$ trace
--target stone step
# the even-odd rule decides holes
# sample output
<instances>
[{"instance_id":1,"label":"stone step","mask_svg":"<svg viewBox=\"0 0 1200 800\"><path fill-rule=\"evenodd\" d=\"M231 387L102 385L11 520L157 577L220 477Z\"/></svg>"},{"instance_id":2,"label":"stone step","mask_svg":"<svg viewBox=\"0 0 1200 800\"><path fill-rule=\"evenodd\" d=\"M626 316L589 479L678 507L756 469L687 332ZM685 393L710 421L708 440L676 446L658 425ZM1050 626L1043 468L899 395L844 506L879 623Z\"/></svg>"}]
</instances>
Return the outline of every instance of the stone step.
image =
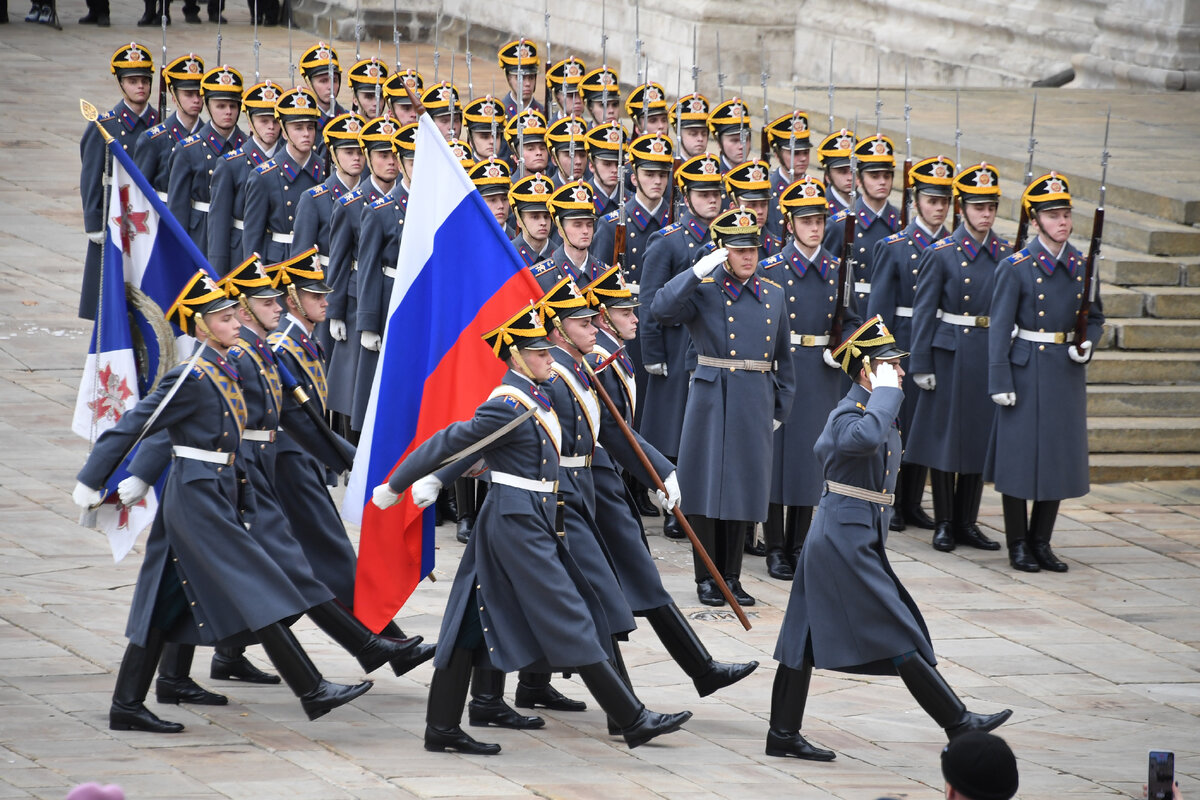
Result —
<instances>
[{"instance_id":1,"label":"stone step","mask_svg":"<svg viewBox=\"0 0 1200 800\"><path fill-rule=\"evenodd\" d=\"M1093 483L1134 482L1160 480L1200 480L1200 453L1094 453L1089 456L1090 478Z\"/></svg>"},{"instance_id":2,"label":"stone step","mask_svg":"<svg viewBox=\"0 0 1200 800\"><path fill-rule=\"evenodd\" d=\"M1171 417L1153 416L1149 417L1089 417L1088 422L1090 453L1195 453L1200 461L1200 417Z\"/></svg>"},{"instance_id":3,"label":"stone step","mask_svg":"<svg viewBox=\"0 0 1200 800\"><path fill-rule=\"evenodd\" d=\"M1101 293L1105 315L1117 318L1136 318L1146 316L1146 295L1141 291L1113 284L1103 286Z\"/></svg>"},{"instance_id":4,"label":"stone step","mask_svg":"<svg viewBox=\"0 0 1200 800\"><path fill-rule=\"evenodd\" d=\"M1200 287L1169 287L1133 286L1130 290L1143 295L1145 299L1145 315L1162 319L1200 319ZM1104 294L1106 313L1108 308L1108 294ZM1114 311L1114 317L1119 315Z\"/></svg>"},{"instance_id":5,"label":"stone step","mask_svg":"<svg viewBox=\"0 0 1200 800\"><path fill-rule=\"evenodd\" d=\"M1200 350L1200 320L1153 319L1149 318L1114 318L1107 318L1106 327L1112 330L1115 346L1123 350Z\"/></svg>"},{"instance_id":6,"label":"stone step","mask_svg":"<svg viewBox=\"0 0 1200 800\"><path fill-rule=\"evenodd\" d=\"M1100 262L1100 276L1105 285L1144 286L1174 286L1185 285L1189 267L1196 267L1195 276L1200 280L1200 257L1166 257L1150 255L1112 246L1105 246L1102 250L1102 258Z\"/></svg>"},{"instance_id":7,"label":"stone step","mask_svg":"<svg viewBox=\"0 0 1200 800\"><path fill-rule=\"evenodd\" d=\"M1087 408L1089 417L1153 416L1176 417L1196 416L1200 409L1200 384L1185 385L1137 386L1114 384L1096 385L1088 385Z\"/></svg>"},{"instance_id":8,"label":"stone step","mask_svg":"<svg viewBox=\"0 0 1200 800\"><path fill-rule=\"evenodd\" d=\"M1088 381L1092 385L1128 384L1132 385L1177 384L1200 383L1200 351L1154 352L1142 351L1106 350L1096 352L1088 367Z\"/></svg>"}]
</instances>

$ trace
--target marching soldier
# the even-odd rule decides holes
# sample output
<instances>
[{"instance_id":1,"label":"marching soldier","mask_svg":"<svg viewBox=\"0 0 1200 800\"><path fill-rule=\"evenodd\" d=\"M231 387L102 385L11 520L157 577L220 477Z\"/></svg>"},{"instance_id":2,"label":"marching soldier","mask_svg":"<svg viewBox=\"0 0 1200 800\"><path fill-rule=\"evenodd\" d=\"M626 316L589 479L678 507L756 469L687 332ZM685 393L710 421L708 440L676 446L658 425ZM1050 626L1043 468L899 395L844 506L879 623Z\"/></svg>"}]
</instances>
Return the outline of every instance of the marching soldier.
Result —
<instances>
[{"instance_id":1,"label":"marching soldier","mask_svg":"<svg viewBox=\"0 0 1200 800\"><path fill-rule=\"evenodd\" d=\"M619 78L615 70L605 67L600 67L587 72L579 85L587 111L591 117L594 126L602 125L619 121L621 109Z\"/></svg>"},{"instance_id":2,"label":"marching soldier","mask_svg":"<svg viewBox=\"0 0 1200 800\"><path fill-rule=\"evenodd\" d=\"M357 61L347 73L351 88L355 113L369 120L382 115L383 95L383 87L388 77L388 69L385 63L374 57Z\"/></svg>"},{"instance_id":3,"label":"marching soldier","mask_svg":"<svg viewBox=\"0 0 1200 800\"><path fill-rule=\"evenodd\" d=\"M677 145L678 157L685 161L707 152L709 140L708 118L711 112L709 101L703 94L693 93L681 98L671 106L669 117L670 131L679 133Z\"/></svg>"},{"instance_id":4,"label":"marching soldier","mask_svg":"<svg viewBox=\"0 0 1200 800\"><path fill-rule=\"evenodd\" d=\"M237 374L226 357L241 328L232 306L234 302L201 270L188 283L166 315L201 343L195 359L170 371L154 391L99 438L79 476L74 496L76 503L86 508L100 502L99 487L143 433L168 432L175 461L170 471L139 578L128 630L130 640L117 679L109 720L111 729L171 733L182 731L183 725L161 720L143 705L168 630L207 645L252 631L288 685L299 698L308 718L315 719L370 690L371 683L347 686L326 682L283 621L305 612L310 606L279 566L247 532L242 515L242 468L234 462L248 414Z\"/></svg>"},{"instance_id":5,"label":"marching soldier","mask_svg":"<svg viewBox=\"0 0 1200 800\"><path fill-rule=\"evenodd\" d=\"M770 724L765 751L767 755L818 761L833 761L836 753L812 745L800 733L813 668L869 674L898 675L922 708L952 739L971 730L994 730L1012 715L1009 709L988 716L969 712L937 670L932 644L921 613L889 564L886 552L887 529L901 447L895 420L903 399L899 359L905 356L879 318L875 316L846 338L832 354L855 381L849 392L830 415L814 449L824 467L825 487L799 562L774 655L779 663L772 693Z\"/></svg>"},{"instance_id":6,"label":"marching soldier","mask_svg":"<svg viewBox=\"0 0 1200 800\"><path fill-rule=\"evenodd\" d=\"M549 153L545 138L547 130L544 116L538 110L528 109L509 119L504 129L504 134L508 152L511 156L514 177L522 177L538 173L549 173Z\"/></svg>"},{"instance_id":7,"label":"marching soldier","mask_svg":"<svg viewBox=\"0 0 1200 800\"><path fill-rule=\"evenodd\" d=\"M276 118L280 121L285 145L271 160L252 171L247 178L244 203L245 227L242 239L244 259L255 253L262 253L269 264L284 261L291 247L297 205L303 193L325 181L324 166L314 150L319 119L316 96L306 89L296 88L283 92L275 108Z\"/></svg>"},{"instance_id":8,"label":"marching soldier","mask_svg":"<svg viewBox=\"0 0 1200 800\"><path fill-rule=\"evenodd\" d=\"M570 278L577 286L589 283L600 275L605 269L604 263L592 255L589 251L595 228L594 200L589 186L581 181L574 181L558 188L547 198L546 205L556 229L563 242L544 260L530 267L542 290L549 291L564 277Z\"/></svg>"},{"instance_id":9,"label":"marching soldier","mask_svg":"<svg viewBox=\"0 0 1200 800\"><path fill-rule=\"evenodd\" d=\"M619 189L620 169L628 139L627 131L618 121L592 127L586 134L586 147L591 176L589 182L593 190L598 217L606 215L616 208Z\"/></svg>"},{"instance_id":10,"label":"marching soldier","mask_svg":"<svg viewBox=\"0 0 1200 800\"><path fill-rule=\"evenodd\" d=\"M540 63L536 43L523 38L503 44L498 51L498 64L504 71L509 90L503 101L506 117L510 119L519 113L529 109L538 111L545 120L546 111L538 100L534 97Z\"/></svg>"},{"instance_id":11,"label":"marching soldier","mask_svg":"<svg viewBox=\"0 0 1200 800\"><path fill-rule=\"evenodd\" d=\"M587 163L586 128L581 118L565 116L559 118L548 127L545 136L545 143L552 159L555 172L554 180L558 187L570 182L587 180Z\"/></svg>"},{"instance_id":12,"label":"marching soldier","mask_svg":"<svg viewBox=\"0 0 1200 800\"><path fill-rule=\"evenodd\" d=\"M625 111L631 119L632 136L634 140L643 135L652 134L669 135L668 107L664 90L659 83L649 82L638 86L631 90L625 102Z\"/></svg>"},{"instance_id":13,"label":"marching soldier","mask_svg":"<svg viewBox=\"0 0 1200 800\"><path fill-rule=\"evenodd\" d=\"M399 148L395 137L400 128L396 120L381 116L365 125L358 138L359 146L366 157L369 176L354 189L338 199L331 210L329 280L332 291L328 298L328 328L334 343L328 362L329 387L328 404L342 422L341 426L352 440L356 437L349 423L354 411L354 388L361 345L357 319L359 302L358 271L358 252L363 208L388 194L393 188L400 171Z\"/></svg>"},{"instance_id":14,"label":"marching soldier","mask_svg":"<svg viewBox=\"0 0 1200 800\"><path fill-rule=\"evenodd\" d=\"M457 88L446 80L427 88L422 95L421 102L444 138L448 141L461 138L462 112Z\"/></svg>"},{"instance_id":15,"label":"marching soldier","mask_svg":"<svg viewBox=\"0 0 1200 800\"><path fill-rule=\"evenodd\" d=\"M510 368L502 382L470 420L452 424L409 455L385 483L374 490L373 503L386 509L411 485L414 502L423 507L434 503L441 482L430 474L445 459L532 410L534 417L485 447L482 454L491 468L492 489L481 510L476 534L471 537L448 600L430 694L424 745L430 752L451 749L470 754L496 754L500 745L478 742L462 730L461 721L473 660L478 652L504 673L534 666L577 671L631 748L678 728L690 718L689 711L667 716L646 710L612 664L605 616L590 585L569 553L555 514L556 489L560 471L557 441L563 435L542 385L551 378L550 343L533 307L527 307L483 338Z\"/></svg>"},{"instance_id":16,"label":"marching soldier","mask_svg":"<svg viewBox=\"0 0 1200 800\"><path fill-rule=\"evenodd\" d=\"M949 553L959 543L985 550L999 550L1001 545L984 535L976 525L983 489L982 474L995 412L987 392L987 328L997 265L1011 253L1011 247L992 231L1000 195L998 170L986 163L966 167L954 180L954 190L962 205L962 222L954 232L928 249L920 260L914 300L911 368L914 383L921 388L912 417L912 430L905 444L905 459L931 469L936 528L932 540L934 549Z\"/></svg>"},{"instance_id":17,"label":"marching soldier","mask_svg":"<svg viewBox=\"0 0 1200 800\"><path fill-rule=\"evenodd\" d=\"M827 417L844 393L844 376L831 354L834 318L841 313L843 328L854 330L860 323L852 295L845 310L836 306L840 260L822 246L829 205L821 182L805 176L785 189L780 199L786 232L792 236L782 252L761 262L761 273L785 289L791 355L797 387L803 387L804 402L793 405L790 415L774 436L770 507L764 531L768 575L779 580L791 580L822 488L822 471L813 449Z\"/></svg>"},{"instance_id":18,"label":"marching soldier","mask_svg":"<svg viewBox=\"0 0 1200 800\"><path fill-rule=\"evenodd\" d=\"M686 161L675 173L676 182L687 208L676 221L650 236L643 260L639 299L643 302L640 317L642 358L647 376L646 400L639 430L655 448L676 463L680 452L680 439L694 356L689 356L690 339L687 330L680 323L662 323L650 310L657 293L670 280L692 266L710 247L709 225L721 211L721 176L717 157L704 153ZM666 515L663 534L671 538L683 538L684 534L672 515Z\"/></svg>"},{"instance_id":19,"label":"marching soldier","mask_svg":"<svg viewBox=\"0 0 1200 800\"><path fill-rule=\"evenodd\" d=\"M685 325L695 348L697 362L685 409L678 455L684 512L740 605L753 605L756 600L742 588L740 577L745 539L756 523L766 521L770 499L772 435L789 416L795 391L794 368L789 349L788 321L784 314L785 292L778 284L757 274L761 230L752 211L733 208L712 220L710 228L716 249L673 277L653 298L651 312L661 325ZM723 605L725 601L696 554L694 559L698 598L705 605Z\"/></svg>"},{"instance_id":20,"label":"marching soldier","mask_svg":"<svg viewBox=\"0 0 1200 800\"><path fill-rule=\"evenodd\" d=\"M412 91L412 97L421 98L424 88L422 77L416 70L410 68L396 72L388 78L383 87L385 101L395 122L401 126L407 125L418 121L419 115L412 103L408 91Z\"/></svg>"},{"instance_id":21,"label":"marching soldier","mask_svg":"<svg viewBox=\"0 0 1200 800\"><path fill-rule=\"evenodd\" d=\"M1063 175L1052 172L1030 183L1022 198L1039 233L1023 250L1007 258L997 270L989 326L989 391L998 408L984 470L984 480L995 481L997 491L1001 493L1010 563L1020 571L1066 571L1069 566L1054 555L1050 543L1060 499L1084 496L1089 488L1086 406L1086 366L1103 331L1104 315L1098 293L1086 317L1086 338L1077 346L1073 343L1084 291L1085 259L1068 241L1073 228L1069 183ZM1025 504L1034 501L1027 517Z\"/></svg>"},{"instance_id":22,"label":"marching soldier","mask_svg":"<svg viewBox=\"0 0 1200 800\"><path fill-rule=\"evenodd\" d=\"M861 140L854 148L857 162L857 179L860 190L854 211L844 209L832 215L826 235L825 246L832 252L841 253L844 242L844 232L847 214L854 213L856 220L854 247L855 267L854 288L859 304L866 307L871 287L875 243L898 231L900 219L899 212L888 200L894 181L895 161L893 144L886 136L878 135Z\"/></svg>"},{"instance_id":23,"label":"marching soldier","mask_svg":"<svg viewBox=\"0 0 1200 800\"><path fill-rule=\"evenodd\" d=\"M913 348L914 298L923 255L928 248L949 234L944 225L952 203L954 164L941 155L916 162L910 172L915 198L915 217L906 229L883 239L874 246L872 288L867 310L870 316L878 315L893 334L900 349ZM905 398L898 419L904 451L896 491L896 509L891 522L891 530L904 530L906 522L927 530L933 530L937 523L920 507L928 469L913 460L909 442L914 412L921 393L919 387L926 379L914 374L914 379L904 386ZM943 502L948 513L950 498L944 495L938 502ZM931 335L937 330L936 321L929 331Z\"/></svg>"},{"instance_id":24,"label":"marching soldier","mask_svg":"<svg viewBox=\"0 0 1200 800\"><path fill-rule=\"evenodd\" d=\"M750 146L750 129L751 119L744 102L739 98L734 97L713 108L708 119L708 126L717 143L720 159L721 172L725 173L735 166L747 162Z\"/></svg>"},{"instance_id":25,"label":"marching soldier","mask_svg":"<svg viewBox=\"0 0 1200 800\"><path fill-rule=\"evenodd\" d=\"M552 65L545 77L547 87L551 89L552 100L559 110L558 116L569 116L582 117L585 112L582 93L580 87L587 69L585 63L572 55Z\"/></svg>"},{"instance_id":26,"label":"marching soldier","mask_svg":"<svg viewBox=\"0 0 1200 800\"><path fill-rule=\"evenodd\" d=\"M242 108L247 117L250 136L242 147L226 154L216 163L210 183L210 198L207 229L208 257L210 264L218 274L224 274L242 260L242 235L245 228L244 217L246 182L251 171L271 160L278 148L282 125L275 114L275 106L284 90L269 80L246 89L242 102Z\"/></svg>"},{"instance_id":27,"label":"marching soldier","mask_svg":"<svg viewBox=\"0 0 1200 800\"><path fill-rule=\"evenodd\" d=\"M776 239L783 240L785 233L784 216L780 209L780 199L785 189L805 177L810 158L810 133L807 114L798 110L781 116L768 125L767 130L769 142L779 166L771 176L771 201L766 228Z\"/></svg>"},{"instance_id":28,"label":"marching soldier","mask_svg":"<svg viewBox=\"0 0 1200 800\"><path fill-rule=\"evenodd\" d=\"M552 188L552 181L541 173L536 173L514 181L509 193L509 199L514 211L519 234L513 239L513 245L526 264L530 267L548 257L551 251L550 239L552 222L547 204Z\"/></svg>"},{"instance_id":29,"label":"marching soldier","mask_svg":"<svg viewBox=\"0 0 1200 800\"><path fill-rule=\"evenodd\" d=\"M408 203L414 156L417 123L401 127L394 135L398 155L399 175L389 191L380 198L363 206L357 253L359 268L357 275L358 303L356 325L360 347L354 382L354 394L351 430L362 431L385 327Z\"/></svg>"},{"instance_id":30,"label":"marching soldier","mask_svg":"<svg viewBox=\"0 0 1200 800\"><path fill-rule=\"evenodd\" d=\"M104 138L94 124L88 123L80 142L81 162L80 192L86 234L89 241L85 262L78 316L84 319L94 319L98 300L101 257L106 231L103 184L108 156ZM117 79L123 97L113 109L99 116L97 121L109 135L129 150L135 146L141 134L159 122L157 113L148 102L154 73L150 51L140 44L130 43L119 48L110 59L110 69ZM106 9L102 19L107 23Z\"/></svg>"},{"instance_id":31,"label":"marching soldier","mask_svg":"<svg viewBox=\"0 0 1200 800\"><path fill-rule=\"evenodd\" d=\"M208 71L202 80L201 89L209 119L199 131L183 141L170 155L169 191L167 206L184 227L202 253L207 249L207 220L211 195L210 185L214 171L222 156L243 146L246 136L237 125L241 109L243 82L241 74L231 67L221 66Z\"/></svg>"},{"instance_id":32,"label":"marching soldier","mask_svg":"<svg viewBox=\"0 0 1200 800\"><path fill-rule=\"evenodd\" d=\"M300 72L316 100L318 114L317 123L320 130L333 118L350 110L340 106L336 100L341 88L342 76L338 55L332 46L320 41L306 50L301 56L299 64Z\"/></svg>"},{"instance_id":33,"label":"marching soldier","mask_svg":"<svg viewBox=\"0 0 1200 800\"><path fill-rule=\"evenodd\" d=\"M770 167L765 161L748 161L730 169L724 174L724 187L731 206L745 208L754 212L756 219L767 220L771 200ZM778 253L782 248L782 241L764 228L760 253L760 260Z\"/></svg>"},{"instance_id":34,"label":"marching soldier","mask_svg":"<svg viewBox=\"0 0 1200 800\"><path fill-rule=\"evenodd\" d=\"M500 102L489 95L484 97L474 99L463 108L463 115L466 131L466 140L477 159L499 158L498 149L498 136L504 132L507 121L503 115L503 108Z\"/></svg>"},{"instance_id":35,"label":"marching soldier","mask_svg":"<svg viewBox=\"0 0 1200 800\"><path fill-rule=\"evenodd\" d=\"M842 129L824 138L818 147L818 158L823 170L823 181L826 189L831 215L835 215L849 206L855 179L851 165L851 155L857 142L854 132ZM840 249L832 251L840 253Z\"/></svg>"},{"instance_id":36,"label":"marching soldier","mask_svg":"<svg viewBox=\"0 0 1200 800\"><path fill-rule=\"evenodd\" d=\"M199 116L204 104L200 89L201 79L204 73L204 63L200 57L192 53L175 59L166 65L163 74L175 101L175 112L163 122L149 129L138 139L133 151L134 162L163 201L167 199L169 172L168 166L170 153L174 147L196 131L199 126Z\"/></svg>"}]
</instances>

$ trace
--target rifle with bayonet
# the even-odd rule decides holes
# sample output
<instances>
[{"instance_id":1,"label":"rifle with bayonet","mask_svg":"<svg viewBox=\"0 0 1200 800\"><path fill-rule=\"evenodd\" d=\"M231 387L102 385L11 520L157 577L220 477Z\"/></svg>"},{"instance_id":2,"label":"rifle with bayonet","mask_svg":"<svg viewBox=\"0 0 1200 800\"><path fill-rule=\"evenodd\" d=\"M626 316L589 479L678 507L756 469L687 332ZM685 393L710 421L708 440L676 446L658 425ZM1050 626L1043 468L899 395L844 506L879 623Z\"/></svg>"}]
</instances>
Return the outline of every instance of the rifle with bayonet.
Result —
<instances>
[{"instance_id":1,"label":"rifle with bayonet","mask_svg":"<svg viewBox=\"0 0 1200 800\"><path fill-rule=\"evenodd\" d=\"M400 35L398 27L398 0L393 0L393 38L395 61L395 68L397 72L401 71L400 46ZM383 116L382 109L379 115Z\"/></svg>"},{"instance_id":2,"label":"rifle with bayonet","mask_svg":"<svg viewBox=\"0 0 1200 800\"><path fill-rule=\"evenodd\" d=\"M858 164L856 149L851 146L850 163L852 177L848 208L845 211L842 247L837 289L835 314L831 327L830 350L834 349L841 343L845 314L853 291L857 261L855 256L857 215L856 210L857 192L856 185ZM856 114L855 129L859 126Z\"/></svg>"},{"instance_id":3,"label":"rifle with bayonet","mask_svg":"<svg viewBox=\"0 0 1200 800\"><path fill-rule=\"evenodd\" d=\"M1036 120L1037 95L1035 92L1031 117L1030 133L1027 148L1028 158L1025 176L1025 189L1033 180L1033 165L1037 141L1034 136ZM1013 247L1015 252L1022 249L1027 238L1029 225L1029 215L1025 204L1021 202L1017 231Z\"/></svg>"},{"instance_id":4,"label":"rifle with bayonet","mask_svg":"<svg viewBox=\"0 0 1200 800\"><path fill-rule=\"evenodd\" d=\"M628 277L626 267L626 195L625 184L626 178L625 139L624 130L618 120L610 124L616 125L620 133L620 139L618 147L618 173L617 177L618 191L618 215L614 233L614 244L611 264L616 264L620 266L622 275Z\"/></svg>"},{"instance_id":5,"label":"rifle with bayonet","mask_svg":"<svg viewBox=\"0 0 1200 800\"><path fill-rule=\"evenodd\" d=\"M1107 114L1104 142L1101 159L1102 171L1098 205L1094 213L1089 249L1086 259L1081 303L1077 314L1073 344L1078 351L1087 339L1088 320L1091 307L1098 297L1099 281L1097 261L1101 258L1101 249L1105 210L1106 181L1109 156L1108 143L1111 114L1111 105Z\"/></svg>"},{"instance_id":6,"label":"rifle with bayonet","mask_svg":"<svg viewBox=\"0 0 1200 800\"><path fill-rule=\"evenodd\" d=\"M913 165L910 121L912 109L909 100L908 63L906 58L904 80L904 114L906 155L903 167L903 181L901 219L901 228L907 228L910 218L910 207L913 202L913 185L911 172Z\"/></svg>"},{"instance_id":7,"label":"rifle with bayonet","mask_svg":"<svg viewBox=\"0 0 1200 800\"><path fill-rule=\"evenodd\" d=\"M719 28L716 32L716 55L717 77L717 82L719 94L719 103L724 103L724 82L726 77L721 68L720 41Z\"/></svg>"},{"instance_id":8,"label":"rifle with bayonet","mask_svg":"<svg viewBox=\"0 0 1200 800\"><path fill-rule=\"evenodd\" d=\"M771 120L769 108L767 82L769 77L765 41L765 37L760 37L760 49L762 61L762 68L760 72L760 85L762 90L763 104L763 118L760 139L760 160L770 165L770 148L769 125Z\"/></svg>"},{"instance_id":9,"label":"rifle with bayonet","mask_svg":"<svg viewBox=\"0 0 1200 800\"><path fill-rule=\"evenodd\" d=\"M161 16L161 25L162 35L161 64L159 86L158 109L159 122L165 122L166 117L167 97L167 44L166 40L167 14L164 12Z\"/></svg>"},{"instance_id":10,"label":"rifle with bayonet","mask_svg":"<svg viewBox=\"0 0 1200 800\"><path fill-rule=\"evenodd\" d=\"M833 73L834 61L834 43L831 38L830 44L829 67L829 80L827 92L829 104L828 117L828 127L830 134L835 133L834 122L834 102L835 90Z\"/></svg>"},{"instance_id":11,"label":"rifle with bayonet","mask_svg":"<svg viewBox=\"0 0 1200 800\"><path fill-rule=\"evenodd\" d=\"M467 85L468 89L467 96L469 103L474 97L473 86L472 63L472 54L470 44L471 22L469 9L466 16L465 51L465 61L467 77Z\"/></svg>"},{"instance_id":12,"label":"rifle with bayonet","mask_svg":"<svg viewBox=\"0 0 1200 800\"><path fill-rule=\"evenodd\" d=\"M544 11L545 45L545 61L543 106L548 126L553 118L551 111L553 100L553 95L549 78L552 65L550 54L551 50L550 25L549 0L545 0ZM565 93L565 82L564 84L564 95Z\"/></svg>"},{"instance_id":13,"label":"rifle with bayonet","mask_svg":"<svg viewBox=\"0 0 1200 800\"><path fill-rule=\"evenodd\" d=\"M962 131L960 125L960 113L959 92L956 88L955 101L955 166L956 170L961 169L962 160L961 157L961 145ZM961 209L960 198L956 195L953 202L953 207L952 230L957 230L960 221Z\"/></svg>"}]
</instances>

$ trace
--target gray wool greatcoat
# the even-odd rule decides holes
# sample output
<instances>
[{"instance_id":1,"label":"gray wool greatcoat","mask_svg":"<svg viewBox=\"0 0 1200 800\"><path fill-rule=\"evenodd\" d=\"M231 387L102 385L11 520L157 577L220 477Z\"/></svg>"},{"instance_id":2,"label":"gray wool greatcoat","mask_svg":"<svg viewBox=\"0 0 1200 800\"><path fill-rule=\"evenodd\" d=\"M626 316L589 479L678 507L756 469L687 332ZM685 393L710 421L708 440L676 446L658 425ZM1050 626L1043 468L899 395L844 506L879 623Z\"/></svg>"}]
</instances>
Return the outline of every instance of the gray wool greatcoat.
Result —
<instances>
[{"instance_id":1,"label":"gray wool greatcoat","mask_svg":"<svg viewBox=\"0 0 1200 800\"><path fill-rule=\"evenodd\" d=\"M656 294L650 311L662 325L685 325L699 356L766 361L772 365L767 372L696 365L684 415L678 463L683 512L716 519L751 522L766 520L772 477L773 420L784 422L791 411L795 386L784 289L773 281L754 274L743 286L720 265L706 278L698 278L690 268L679 273Z\"/></svg>"},{"instance_id":2,"label":"gray wool greatcoat","mask_svg":"<svg viewBox=\"0 0 1200 800\"><path fill-rule=\"evenodd\" d=\"M253 137L249 137L241 148L225 154L215 165L210 182L210 199L206 234L207 248L206 254L211 265L219 275L224 275L245 260L242 255L242 236L244 228L245 200L245 189L248 176L254 169L271 160Z\"/></svg>"},{"instance_id":3,"label":"gray wool greatcoat","mask_svg":"<svg viewBox=\"0 0 1200 800\"><path fill-rule=\"evenodd\" d=\"M493 481L483 502L451 588L440 631L435 666L445 668L460 634L477 613L489 662L501 671L566 669L596 663L612 657L606 615L589 582L555 530L556 494L513 487ZM388 483L397 492L436 470L443 460L498 430L531 407L538 413L481 451L489 469L533 480L555 481L559 478L557 420L543 391L540 404L529 381L509 371L501 384L526 398L494 397L480 405L471 419L449 425L412 452L394 471Z\"/></svg>"},{"instance_id":4,"label":"gray wool greatcoat","mask_svg":"<svg viewBox=\"0 0 1200 800\"><path fill-rule=\"evenodd\" d=\"M169 157L168 208L188 233L201 252L207 254L208 240L207 233L208 211L204 208L211 200L211 183L215 170L225 155L242 147L247 138L239 128L234 128L228 139L222 139L208 121L198 131L173 149Z\"/></svg>"},{"instance_id":5,"label":"gray wool greatcoat","mask_svg":"<svg viewBox=\"0 0 1200 800\"><path fill-rule=\"evenodd\" d=\"M823 357L824 345L807 346L793 341L789 345L798 393L787 420L774 434L770 501L774 504L793 506L815 506L819 500L823 484L822 467L812 448L824 427L828 414L838 403L847 388L845 372L826 365ZM835 314L839 261L822 247L809 263L792 241L780 253L759 263L763 275L783 287L788 309L787 320L791 335L829 336ZM843 322L843 331L849 333L860 327L855 298L851 293Z\"/></svg>"},{"instance_id":6,"label":"gray wool greatcoat","mask_svg":"<svg viewBox=\"0 0 1200 800\"><path fill-rule=\"evenodd\" d=\"M793 580L789 602L776 646L775 657L782 664L799 670L807 650L816 668L871 674L896 674L890 659L916 650L929 664L937 664L928 631L920 611L891 567L885 549L893 507L826 491L815 513ZM879 388L871 392L856 384L830 415L816 446L827 480L893 495L900 462L900 438L895 422L903 397L901 389Z\"/></svg>"},{"instance_id":7,"label":"gray wool greatcoat","mask_svg":"<svg viewBox=\"0 0 1200 800\"><path fill-rule=\"evenodd\" d=\"M985 480L994 481L997 492L1029 500L1056 500L1084 496L1089 490L1086 402L1086 365L1074 363L1067 354L1082 298L1085 264L1080 252L1069 245L1057 262L1036 237L1026 248L1003 261L997 271L989 332L989 394L1015 392L1016 405L997 408L984 470ZM1065 344L1039 343L1010 337L1014 325L1026 330L1067 333ZM1103 332L1104 314L1098 294L1087 318L1087 339L1095 346Z\"/></svg>"},{"instance_id":8,"label":"gray wool greatcoat","mask_svg":"<svg viewBox=\"0 0 1200 800\"><path fill-rule=\"evenodd\" d=\"M987 387L988 327L949 324L938 313L980 317L989 315L997 264L1011 253L1009 245L991 232L982 244L972 240L962 224L954 233L925 251L920 267L915 297L913 338L908 368L909 375L933 373L937 383L932 391L919 390L911 429L905 444L905 461L948 472L982 474L996 406L991 400Z\"/></svg>"}]
</instances>

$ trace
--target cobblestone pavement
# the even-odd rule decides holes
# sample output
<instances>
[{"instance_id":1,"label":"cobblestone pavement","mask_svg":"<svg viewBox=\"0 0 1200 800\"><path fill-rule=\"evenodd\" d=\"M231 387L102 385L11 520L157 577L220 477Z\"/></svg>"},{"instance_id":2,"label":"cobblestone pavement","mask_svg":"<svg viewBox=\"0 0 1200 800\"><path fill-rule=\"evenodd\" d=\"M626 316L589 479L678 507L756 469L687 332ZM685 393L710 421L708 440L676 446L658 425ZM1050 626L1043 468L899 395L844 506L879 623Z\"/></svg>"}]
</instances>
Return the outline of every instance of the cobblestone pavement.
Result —
<instances>
[{"instance_id":1,"label":"cobblestone pavement","mask_svg":"<svg viewBox=\"0 0 1200 800\"><path fill-rule=\"evenodd\" d=\"M667 584L718 659L759 659L764 666L740 685L701 701L644 625L625 649L635 685L652 708L696 711L685 731L631 752L606 734L601 712L549 713L545 730L487 732L505 751L495 759L429 754L420 747L429 665L400 678L382 675L370 695L312 724L286 689L207 682L199 657L196 676L231 699L227 708L149 707L188 726L178 737L109 732L106 715L140 551L115 566L101 537L80 527L68 494L87 447L68 428L89 329L74 316L84 240L78 203L78 95L106 108L116 97L105 62L117 44L142 35L157 55L159 33L132 28L137 11L123 0L114 4L114 27L103 31L67 23L62 33L16 22L0 32L0 146L0 575L0 798L61 798L75 782L121 782L131 798L402 798L406 797L699 798L941 796L938 753L944 739L896 679L815 674L804 732L839 753L835 763L817 764L768 758L763 753L776 637L789 586L767 578L761 560L748 559L746 589L759 598L748 633L727 616L694 606L688 549L659 535L652 519L650 542ZM926 614L944 673L975 710L1014 709L1013 721L1001 730L1020 759L1022 798L1140 796L1148 748L1173 748L1185 794L1194 795L1200 767L1200 483L1159 483L1097 486L1088 497L1064 504L1055 543L1072 568L1066 575L1014 573L1000 553L934 553L924 532L910 530L889 540L894 566ZM424 582L402 613L404 628L433 638L461 550L448 527L439 531L438 582ZM305 621L299 635L332 680L357 680L357 665ZM223 57L252 73L246 10L230 8ZM211 57L215 27L177 23L170 30L171 54L190 48ZM263 33L263 75L286 76L287 31L270 28ZM998 497L988 490L981 522L994 533L1000 524ZM577 679L559 684L579 698L587 694ZM296 34L297 54L313 37Z\"/></svg>"}]
</instances>

